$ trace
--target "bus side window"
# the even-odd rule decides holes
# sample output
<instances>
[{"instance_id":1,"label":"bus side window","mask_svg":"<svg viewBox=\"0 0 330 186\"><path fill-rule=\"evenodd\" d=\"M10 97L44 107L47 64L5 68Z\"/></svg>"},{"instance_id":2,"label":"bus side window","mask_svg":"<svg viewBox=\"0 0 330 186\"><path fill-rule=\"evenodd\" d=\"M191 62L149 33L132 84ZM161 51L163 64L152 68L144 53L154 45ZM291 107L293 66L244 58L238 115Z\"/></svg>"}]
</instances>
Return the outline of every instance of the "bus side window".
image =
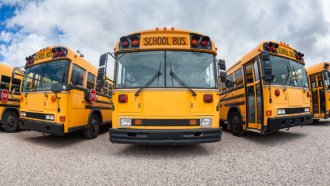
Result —
<instances>
[{"instance_id":1,"label":"bus side window","mask_svg":"<svg viewBox=\"0 0 330 186\"><path fill-rule=\"evenodd\" d=\"M111 90L113 89L113 85L109 83L109 87L108 92L109 95L113 95L112 94Z\"/></svg>"},{"instance_id":2,"label":"bus side window","mask_svg":"<svg viewBox=\"0 0 330 186\"><path fill-rule=\"evenodd\" d=\"M10 84L10 80L11 78L7 76L2 75L1 80L1 85L0 89L5 89L9 90Z\"/></svg>"},{"instance_id":3,"label":"bus side window","mask_svg":"<svg viewBox=\"0 0 330 186\"><path fill-rule=\"evenodd\" d=\"M318 85L318 87L323 87L323 81L322 74L321 73L317 73Z\"/></svg>"},{"instance_id":4,"label":"bus side window","mask_svg":"<svg viewBox=\"0 0 330 186\"><path fill-rule=\"evenodd\" d=\"M74 64L72 66L72 70L71 74L75 69L79 69L80 71L80 79L78 85L84 87L85 87L85 82L86 70L85 70Z\"/></svg>"},{"instance_id":5,"label":"bus side window","mask_svg":"<svg viewBox=\"0 0 330 186\"><path fill-rule=\"evenodd\" d=\"M313 88L317 88L316 79L316 78L315 74L314 74L310 76L312 87Z\"/></svg>"},{"instance_id":6,"label":"bus side window","mask_svg":"<svg viewBox=\"0 0 330 186\"><path fill-rule=\"evenodd\" d=\"M233 81L234 81L234 78L233 73L229 75L228 78L229 79ZM233 87L232 86L232 88L233 88Z\"/></svg>"},{"instance_id":7,"label":"bus side window","mask_svg":"<svg viewBox=\"0 0 330 186\"><path fill-rule=\"evenodd\" d=\"M14 81L12 85L11 90L12 92L15 88L15 92L20 92L21 84L21 80L19 79L14 78Z\"/></svg>"},{"instance_id":8,"label":"bus side window","mask_svg":"<svg viewBox=\"0 0 330 186\"><path fill-rule=\"evenodd\" d=\"M106 82L103 88L103 93L106 94L107 94L108 90L108 82Z\"/></svg>"},{"instance_id":9,"label":"bus side window","mask_svg":"<svg viewBox=\"0 0 330 186\"><path fill-rule=\"evenodd\" d=\"M258 64L258 60L257 60L253 62L254 69L255 81L258 81L259 79L259 71Z\"/></svg>"},{"instance_id":10,"label":"bus side window","mask_svg":"<svg viewBox=\"0 0 330 186\"><path fill-rule=\"evenodd\" d=\"M95 75L91 74L93 73L88 72L87 81L87 88L90 89L94 89L95 85Z\"/></svg>"},{"instance_id":11,"label":"bus side window","mask_svg":"<svg viewBox=\"0 0 330 186\"><path fill-rule=\"evenodd\" d=\"M239 85L243 85L243 79L242 68L241 68L236 71L235 72L235 79L236 87L241 86Z\"/></svg>"}]
</instances>

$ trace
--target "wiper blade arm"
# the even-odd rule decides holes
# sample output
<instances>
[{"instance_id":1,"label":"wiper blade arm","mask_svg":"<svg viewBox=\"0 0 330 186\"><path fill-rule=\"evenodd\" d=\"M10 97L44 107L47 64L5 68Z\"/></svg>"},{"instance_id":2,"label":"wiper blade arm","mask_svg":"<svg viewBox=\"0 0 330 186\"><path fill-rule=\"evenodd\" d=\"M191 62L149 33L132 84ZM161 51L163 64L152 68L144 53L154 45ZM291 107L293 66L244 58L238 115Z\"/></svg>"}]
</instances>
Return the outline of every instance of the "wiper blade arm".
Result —
<instances>
[{"instance_id":1,"label":"wiper blade arm","mask_svg":"<svg viewBox=\"0 0 330 186\"><path fill-rule=\"evenodd\" d=\"M284 92L287 88L288 84L289 80L288 82L290 75L291 77L290 71L287 65L288 75L286 81L286 85L284 89L283 90Z\"/></svg>"},{"instance_id":2,"label":"wiper blade arm","mask_svg":"<svg viewBox=\"0 0 330 186\"><path fill-rule=\"evenodd\" d=\"M147 83L138 90L135 94L135 96L139 96L139 94L144 88L149 87L158 77L158 81L159 83L159 77L161 74L160 69L161 71L161 61L160 64L159 70ZM156 84L158 85L158 83Z\"/></svg>"},{"instance_id":3,"label":"wiper blade arm","mask_svg":"<svg viewBox=\"0 0 330 186\"><path fill-rule=\"evenodd\" d=\"M172 71L171 70L170 74L180 85L186 88L191 92L192 92L193 97L194 96L197 96L197 94L188 86Z\"/></svg>"}]
</instances>

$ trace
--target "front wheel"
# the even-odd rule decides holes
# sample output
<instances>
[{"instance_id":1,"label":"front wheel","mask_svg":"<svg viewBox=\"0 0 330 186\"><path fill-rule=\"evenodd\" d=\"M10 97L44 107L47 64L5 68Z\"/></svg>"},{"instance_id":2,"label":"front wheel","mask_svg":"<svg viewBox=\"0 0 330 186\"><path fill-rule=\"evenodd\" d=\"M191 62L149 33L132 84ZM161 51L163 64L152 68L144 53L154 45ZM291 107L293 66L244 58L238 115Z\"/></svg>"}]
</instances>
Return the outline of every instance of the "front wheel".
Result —
<instances>
[{"instance_id":1,"label":"front wheel","mask_svg":"<svg viewBox=\"0 0 330 186\"><path fill-rule=\"evenodd\" d=\"M6 132L10 133L15 132L17 132L19 128L18 122L18 118L17 114L13 111L7 111L4 115L3 126Z\"/></svg>"},{"instance_id":2,"label":"front wheel","mask_svg":"<svg viewBox=\"0 0 330 186\"><path fill-rule=\"evenodd\" d=\"M230 129L233 135L237 136L241 136L244 135L245 131L244 132L243 128L240 115L237 111L233 111L230 117Z\"/></svg>"},{"instance_id":3,"label":"front wheel","mask_svg":"<svg viewBox=\"0 0 330 186\"><path fill-rule=\"evenodd\" d=\"M84 129L84 133L85 137L89 139L93 139L97 137L99 133L100 127L100 123L99 118L97 114L93 114L90 119L90 121L88 126L89 127Z\"/></svg>"}]
</instances>

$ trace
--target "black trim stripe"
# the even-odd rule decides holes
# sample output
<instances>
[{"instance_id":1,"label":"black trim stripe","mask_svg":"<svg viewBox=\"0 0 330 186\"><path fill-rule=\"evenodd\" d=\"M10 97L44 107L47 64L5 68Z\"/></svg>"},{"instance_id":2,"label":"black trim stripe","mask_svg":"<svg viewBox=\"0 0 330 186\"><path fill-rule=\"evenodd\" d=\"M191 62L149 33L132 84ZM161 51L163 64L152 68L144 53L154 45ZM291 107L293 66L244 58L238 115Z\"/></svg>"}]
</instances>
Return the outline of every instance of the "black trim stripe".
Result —
<instances>
[{"instance_id":1,"label":"black trim stripe","mask_svg":"<svg viewBox=\"0 0 330 186\"><path fill-rule=\"evenodd\" d=\"M85 106L85 109L93 109L106 110L110 110L113 108L111 107L105 107L91 106Z\"/></svg>"},{"instance_id":2,"label":"black trim stripe","mask_svg":"<svg viewBox=\"0 0 330 186\"><path fill-rule=\"evenodd\" d=\"M12 94L12 91L8 91L7 89L0 89L0 93L2 90L6 90L10 93L8 94ZM15 92L14 95L21 95L21 93L19 92Z\"/></svg>"},{"instance_id":3,"label":"black trim stripe","mask_svg":"<svg viewBox=\"0 0 330 186\"><path fill-rule=\"evenodd\" d=\"M234 99L244 97L244 94L240 94L240 95L233 96L228 98L226 98L222 100L221 101L221 102Z\"/></svg>"},{"instance_id":4,"label":"black trim stripe","mask_svg":"<svg viewBox=\"0 0 330 186\"><path fill-rule=\"evenodd\" d=\"M97 103L108 104L112 105L112 103L110 102L102 101L98 100L94 101Z\"/></svg>"},{"instance_id":5,"label":"black trim stripe","mask_svg":"<svg viewBox=\"0 0 330 186\"><path fill-rule=\"evenodd\" d=\"M88 124L86 125L76 127L68 128L68 132L71 132L79 130L86 128L88 128Z\"/></svg>"},{"instance_id":6,"label":"black trim stripe","mask_svg":"<svg viewBox=\"0 0 330 186\"><path fill-rule=\"evenodd\" d=\"M0 106L9 107L13 107L20 108L20 107L19 103L18 105L14 105L4 104L0 104Z\"/></svg>"},{"instance_id":7,"label":"black trim stripe","mask_svg":"<svg viewBox=\"0 0 330 186\"><path fill-rule=\"evenodd\" d=\"M132 119L132 126L200 126L200 119ZM190 125L190 120L195 120L196 122L196 124L194 125ZM135 122L136 120L140 120L142 124L140 125L136 125Z\"/></svg>"},{"instance_id":8,"label":"black trim stripe","mask_svg":"<svg viewBox=\"0 0 330 186\"><path fill-rule=\"evenodd\" d=\"M8 101L13 101L20 102L20 100L16 99L8 99Z\"/></svg>"},{"instance_id":9,"label":"black trim stripe","mask_svg":"<svg viewBox=\"0 0 330 186\"><path fill-rule=\"evenodd\" d=\"M242 88L244 88L244 84L242 85L241 85L232 89L228 90L218 94L219 95L223 95L227 93L228 92L230 92L241 89Z\"/></svg>"},{"instance_id":10,"label":"black trim stripe","mask_svg":"<svg viewBox=\"0 0 330 186\"><path fill-rule=\"evenodd\" d=\"M226 71L227 72L228 72L238 65L239 64L242 62L240 61Z\"/></svg>"},{"instance_id":11,"label":"black trim stripe","mask_svg":"<svg viewBox=\"0 0 330 186\"><path fill-rule=\"evenodd\" d=\"M241 102L239 102L227 104L225 104L225 107L230 106L228 107L232 106L245 105L245 101Z\"/></svg>"}]
</instances>

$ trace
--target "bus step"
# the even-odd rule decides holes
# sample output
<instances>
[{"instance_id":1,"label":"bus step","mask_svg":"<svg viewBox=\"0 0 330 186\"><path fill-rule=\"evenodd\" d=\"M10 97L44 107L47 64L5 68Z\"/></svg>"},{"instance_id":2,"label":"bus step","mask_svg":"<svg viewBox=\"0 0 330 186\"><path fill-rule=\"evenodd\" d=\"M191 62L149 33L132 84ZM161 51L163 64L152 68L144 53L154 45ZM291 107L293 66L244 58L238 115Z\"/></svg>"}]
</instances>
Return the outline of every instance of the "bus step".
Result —
<instances>
[{"instance_id":1,"label":"bus step","mask_svg":"<svg viewBox=\"0 0 330 186\"><path fill-rule=\"evenodd\" d=\"M257 133L261 133L261 130L251 128L247 128L244 130L249 131Z\"/></svg>"}]
</instances>

